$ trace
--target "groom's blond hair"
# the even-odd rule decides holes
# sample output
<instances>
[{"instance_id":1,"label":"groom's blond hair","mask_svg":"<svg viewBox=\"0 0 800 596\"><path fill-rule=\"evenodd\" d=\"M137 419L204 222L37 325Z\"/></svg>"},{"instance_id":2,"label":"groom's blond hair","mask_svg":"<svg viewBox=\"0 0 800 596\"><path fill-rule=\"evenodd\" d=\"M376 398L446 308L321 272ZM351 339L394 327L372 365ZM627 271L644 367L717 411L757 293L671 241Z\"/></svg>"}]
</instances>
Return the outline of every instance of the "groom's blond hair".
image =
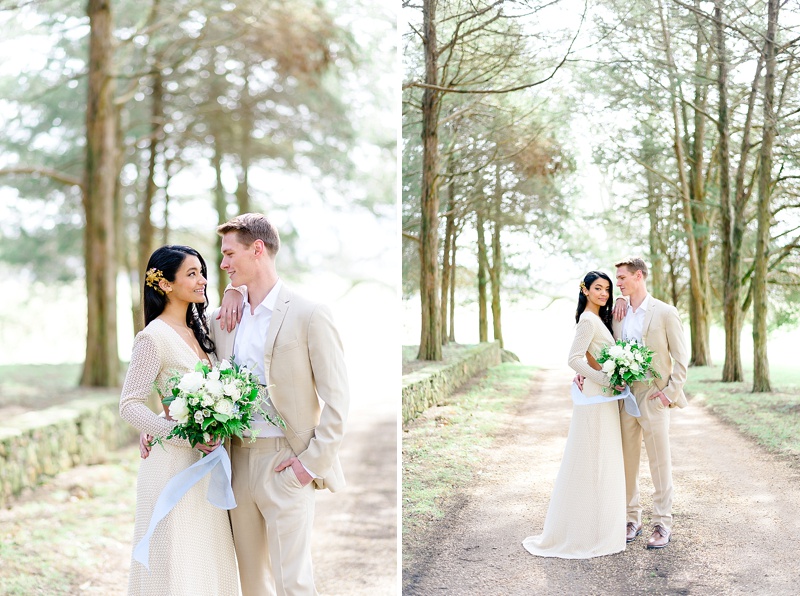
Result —
<instances>
[{"instance_id":1,"label":"groom's blond hair","mask_svg":"<svg viewBox=\"0 0 800 596\"><path fill-rule=\"evenodd\" d=\"M246 213L235 217L227 222L217 227L217 232L221 237L230 232L236 232L239 242L246 246L250 246L258 239L262 240L269 254L274 257L277 253L280 247L280 240L278 232L272 223L268 220L266 216L260 213Z\"/></svg>"},{"instance_id":2,"label":"groom's blond hair","mask_svg":"<svg viewBox=\"0 0 800 596\"><path fill-rule=\"evenodd\" d=\"M642 271L642 277L646 278L648 274L648 269L644 260L639 257L629 257L615 264L616 269L617 268L624 266L628 269L630 273L634 273L637 271Z\"/></svg>"}]
</instances>

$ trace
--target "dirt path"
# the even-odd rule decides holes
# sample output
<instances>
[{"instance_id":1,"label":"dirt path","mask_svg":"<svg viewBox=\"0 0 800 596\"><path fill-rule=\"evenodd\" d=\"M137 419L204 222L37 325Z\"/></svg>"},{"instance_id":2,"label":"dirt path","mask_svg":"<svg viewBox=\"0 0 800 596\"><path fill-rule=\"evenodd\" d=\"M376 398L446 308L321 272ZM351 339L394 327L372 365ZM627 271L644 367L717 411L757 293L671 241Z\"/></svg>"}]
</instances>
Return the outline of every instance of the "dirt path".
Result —
<instances>
[{"instance_id":1,"label":"dirt path","mask_svg":"<svg viewBox=\"0 0 800 596\"><path fill-rule=\"evenodd\" d=\"M85 594L111 595L126 593L132 534L138 449L129 447L109 454L107 464L79 467L61 474L35 490L27 492L8 509L0 510L0 594L40 595ZM340 455L349 486L333 495L328 491L318 491L312 548L317 588L321 594L331 596L368 596L397 594L396 417L394 406L388 401L354 409L350 417L348 433Z\"/></svg>"},{"instance_id":2,"label":"dirt path","mask_svg":"<svg viewBox=\"0 0 800 596\"><path fill-rule=\"evenodd\" d=\"M534 391L496 438L495 448L465 498L463 506L445 521L415 560L427 562L404 578L404 595L456 594L528 595L649 594L766 594L776 596L800 593L800 559L795 538L800 535L800 470L759 448L701 407L691 405L672 414L671 440L675 489L673 539L664 551L646 551L644 535L628 546L624 553L582 561L540 558L529 555L520 544L526 536L540 533L565 441L572 409L567 387L572 374L570 370L544 370ZM641 481L645 525L652 510L652 489L647 460L643 450Z\"/></svg>"}]
</instances>

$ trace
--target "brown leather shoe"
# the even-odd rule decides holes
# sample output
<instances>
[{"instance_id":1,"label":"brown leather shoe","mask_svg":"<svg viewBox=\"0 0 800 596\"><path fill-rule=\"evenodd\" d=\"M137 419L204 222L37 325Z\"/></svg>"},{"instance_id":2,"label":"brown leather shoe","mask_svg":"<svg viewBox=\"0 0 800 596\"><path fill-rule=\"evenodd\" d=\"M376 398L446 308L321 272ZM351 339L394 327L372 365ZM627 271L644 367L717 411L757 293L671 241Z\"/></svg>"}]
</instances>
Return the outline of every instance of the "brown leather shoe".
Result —
<instances>
[{"instance_id":1,"label":"brown leather shoe","mask_svg":"<svg viewBox=\"0 0 800 596\"><path fill-rule=\"evenodd\" d=\"M642 531L642 525L632 522L628 522L626 530L626 543L632 542L637 536L641 535Z\"/></svg>"},{"instance_id":2,"label":"brown leather shoe","mask_svg":"<svg viewBox=\"0 0 800 596\"><path fill-rule=\"evenodd\" d=\"M670 532L659 525L656 525L651 536L648 541L646 549L658 549L666 547L670 540Z\"/></svg>"}]
</instances>

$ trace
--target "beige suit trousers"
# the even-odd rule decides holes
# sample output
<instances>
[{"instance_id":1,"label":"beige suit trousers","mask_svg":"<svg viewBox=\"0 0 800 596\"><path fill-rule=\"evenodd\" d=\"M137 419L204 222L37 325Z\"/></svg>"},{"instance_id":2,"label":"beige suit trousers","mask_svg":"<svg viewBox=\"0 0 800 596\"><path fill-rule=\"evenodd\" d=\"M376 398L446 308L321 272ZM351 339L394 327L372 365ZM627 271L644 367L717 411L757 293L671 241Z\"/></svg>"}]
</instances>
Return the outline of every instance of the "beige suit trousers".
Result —
<instances>
[{"instance_id":1,"label":"beige suit trousers","mask_svg":"<svg viewBox=\"0 0 800 596\"><path fill-rule=\"evenodd\" d=\"M669 436L670 408L664 406L659 399L647 399L658 389L655 385L649 386L643 383L634 383L632 389L642 415L638 418L630 416L620 404L620 416L626 485L627 513L627 522L641 523L642 508L640 503L639 486L639 477L641 446L643 438L647 452L652 480L654 486L652 522L661 526L669 531L672 525L672 508L673 490Z\"/></svg>"},{"instance_id":2,"label":"beige suit trousers","mask_svg":"<svg viewBox=\"0 0 800 596\"><path fill-rule=\"evenodd\" d=\"M243 596L287 595L292 596L318 595L314 585L311 557L311 532L314 516L315 490L312 482L303 488L290 466L277 474L274 469L282 462L295 455L284 438L264 438L254 442L234 440L230 448L232 467L232 484L238 505L230 513Z\"/></svg>"}]
</instances>

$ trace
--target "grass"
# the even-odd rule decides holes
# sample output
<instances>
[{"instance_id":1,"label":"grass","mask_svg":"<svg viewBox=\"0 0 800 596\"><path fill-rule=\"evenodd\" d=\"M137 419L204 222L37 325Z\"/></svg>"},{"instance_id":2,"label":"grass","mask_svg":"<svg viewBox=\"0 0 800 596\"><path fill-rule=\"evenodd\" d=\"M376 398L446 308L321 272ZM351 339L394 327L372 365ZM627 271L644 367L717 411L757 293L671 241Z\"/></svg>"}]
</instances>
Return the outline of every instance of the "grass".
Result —
<instances>
[{"instance_id":1,"label":"grass","mask_svg":"<svg viewBox=\"0 0 800 596\"><path fill-rule=\"evenodd\" d=\"M44 485L25 492L12 503L9 509L0 510L0 594L17 595L45 594L50 595L124 593L133 531L136 472L138 465L138 448L132 446L108 453L106 463L92 466L80 466L59 474Z\"/></svg>"},{"instance_id":2,"label":"grass","mask_svg":"<svg viewBox=\"0 0 800 596\"><path fill-rule=\"evenodd\" d=\"M405 537L426 529L431 523L443 517L458 489L470 483L472 476L484 453L492 446L493 435L507 420L506 413L511 411L531 390L537 368L516 363L507 363L491 368L481 380L452 396L446 406L428 410L425 415L412 423L404 433L402 457L403 532Z\"/></svg>"},{"instance_id":3,"label":"grass","mask_svg":"<svg viewBox=\"0 0 800 596\"><path fill-rule=\"evenodd\" d=\"M745 382L721 383L721 366L689 368L686 391L693 399L705 404L719 417L732 424L743 433L771 451L800 459L800 370L788 367L773 367L770 372L772 393L752 393L752 370L745 370Z\"/></svg>"}]
</instances>

